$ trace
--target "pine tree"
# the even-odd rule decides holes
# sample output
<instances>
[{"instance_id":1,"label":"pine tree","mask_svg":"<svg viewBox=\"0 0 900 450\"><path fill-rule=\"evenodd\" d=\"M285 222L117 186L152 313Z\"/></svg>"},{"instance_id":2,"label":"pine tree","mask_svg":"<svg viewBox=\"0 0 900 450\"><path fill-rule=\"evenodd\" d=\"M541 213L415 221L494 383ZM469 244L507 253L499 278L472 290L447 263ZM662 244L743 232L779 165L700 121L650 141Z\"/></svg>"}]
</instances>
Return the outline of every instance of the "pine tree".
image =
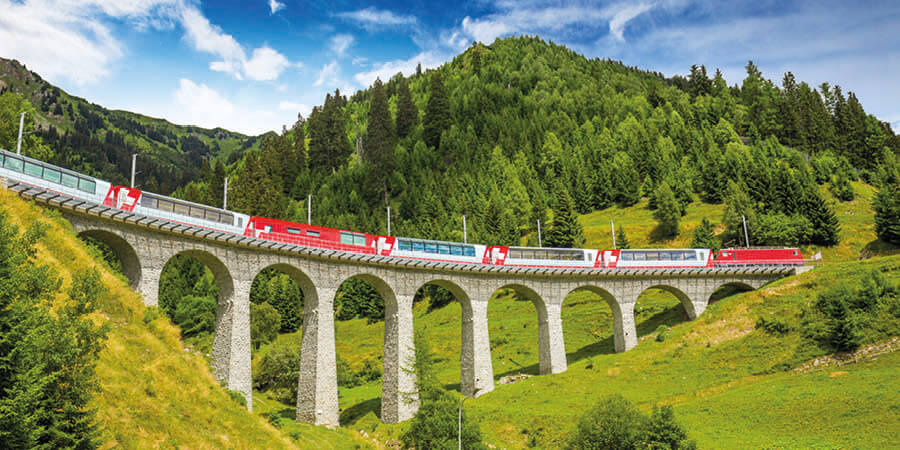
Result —
<instances>
[{"instance_id":1,"label":"pine tree","mask_svg":"<svg viewBox=\"0 0 900 450\"><path fill-rule=\"evenodd\" d=\"M826 202L819 192L818 187L815 183L809 183L804 191L800 202L799 209L812 225L812 231L809 237L812 244L831 246L836 245L839 241L839 232L840 226L832 205Z\"/></svg>"},{"instance_id":2,"label":"pine tree","mask_svg":"<svg viewBox=\"0 0 900 450\"><path fill-rule=\"evenodd\" d=\"M545 241L547 246L558 248L579 248L584 245L585 239L582 226L578 221L574 209L573 200L567 191L563 189L558 189L556 196L556 206L553 212L553 220Z\"/></svg>"},{"instance_id":3,"label":"pine tree","mask_svg":"<svg viewBox=\"0 0 900 450\"><path fill-rule=\"evenodd\" d=\"M387 183L394 170L395 164L394 150L396 139L394 132L394 126L389 109L384 87L380 79L376 79L371 94L371 102L367 117L367 127L365 140L366 158L369 165L367 172L370 186L369 190L373 195L369 197L387 201L388 187Z\"/></svg>"},{"instance_id":4,"label":"pine tree","mask_svg":"<svg viewBox=\"0 0 900 450\"><path fill-rule=\"evenodd\" d=\"M308 149L308 162L310 170L332 172L344 164L352 153L352 148L344 128L344 120L343 109L346 104L346 98L340 95L340 91L336 90L334 95L328 94L323 105L319 107L314 107L309 118L309 135L310 141Z\"/></svg>"},{"instance_id":5,"label":"pine tree","mask_svg":"<svg viewBox=\"0 0 900 450\"><path fill-rule=\"evenodd\" d=\"M873 208L875 212L875 230L880 240L900 246L900 185L892 183L885 183L877 193L873 202Z\"/></svg>"},{"instance_id":6,"label":"pine tree","mask_svg":"<svg viewBox=\"0 0 900 450\"><path fill-rule=\"evenodd\" d=\"M452 122L449 98L442 81L440 72L434 71L431 77L430 89L423 122L424 131L423 136L426 145L434 149L440 149L441 134L445 131L450 129ZM446 159L451 155L444 155Z\"/></svg>"},{"instance_id":7,"label":"pine tree","mask_svg":"<svg viewBox=\"0 0 900 450\"><path fill-rule=\"evenodd\" d=\"M675 236L679 234L679 222L682 215L682 209L680 204L666 181L662 181L655 192L655 197L657 200L657 208L654 212L654 217L659 223L659 228L663 235L670 237Z\"/></svg>"},{"instance_id":8,"label":"pine tree","mask_svg":"<svg viewBox=\"0 0 900 450\"><path fill-rule=\"evenodd\" d=\"M408 136L414 129L418 121L418 109L412 97L407 81L403 80L399 85L398 92L396 123L397 136L402 139Z\"/></svg>"},{"instance_id":9,"label":"pine tree","mask_svg":"<svg viewBox=\"0 0 900 450\"><path fill-rule=\"evenodd\" d=\"M714 231L714 227L708 219L704 217L700 225L695 228L691 245L694 248L708 248L713 250L714 252L719 250L720 246L720 242L716 237Z\"/></svg>"},{"instance_id":10,"label":"pine tree","mask_svg":"<svg viewBox=\"0 0 900 450\"><path fill-rule=\"evenodd\" d=\"M631 249L624 227L619 227L619 228L616 234L616 244L619 249Z\"/></svg>"}]
</instances>

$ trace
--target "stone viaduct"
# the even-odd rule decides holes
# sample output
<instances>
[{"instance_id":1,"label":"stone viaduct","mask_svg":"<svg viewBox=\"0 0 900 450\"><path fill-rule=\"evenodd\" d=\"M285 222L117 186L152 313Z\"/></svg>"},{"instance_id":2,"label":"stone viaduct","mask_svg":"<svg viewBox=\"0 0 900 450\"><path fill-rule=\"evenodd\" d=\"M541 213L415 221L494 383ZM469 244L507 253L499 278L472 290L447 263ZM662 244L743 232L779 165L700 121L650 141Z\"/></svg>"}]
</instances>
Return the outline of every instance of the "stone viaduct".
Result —
<instances>
[{"instance_id":1,"label":"stone viaduct","mask_svg":"<svg viewBox=\"0 0 900 450\"><path fill-rule=\"evenodd\" d=\"M160 274L168 260L179 254L195 257L212 269L220 290L213 349L213 366L216 377L224 381L229 389L244 393L252 409L252 395L249 292L253 279L265 268L275 268L291 276L304 293L301 359L296 419L317 424L338 425L338 402L333 305L336 292L343 281L355 277L372 284L385 302L385 330L381 419L388 424L410 419L418 409L414 374L409 369L414 357L412 305L417 290L430 282L450 290L462 306L461 392L465 395L484 394L494 389L487 315L488 301L497 290L509 287L532 302L536 308L539 333L539 369L541 374L561 373L567 369L561 314L562 303L570 292L585 290L599 294L609 305L614 315L614 343L616 352L627 351L638 344L633 309L639 294L650 288L660 288L675 294L692 320L704 311L713 292L728 284L754 290L770 281L796 272L794 268L635 270L555 269L472 265L422 261L310 248L249 238L142 216L9 181L7 187L21 196L61 211L77 233L103 241L116 253L133 288L142 294L146 305L157 305Z\"/></svg>"}]
</instances>

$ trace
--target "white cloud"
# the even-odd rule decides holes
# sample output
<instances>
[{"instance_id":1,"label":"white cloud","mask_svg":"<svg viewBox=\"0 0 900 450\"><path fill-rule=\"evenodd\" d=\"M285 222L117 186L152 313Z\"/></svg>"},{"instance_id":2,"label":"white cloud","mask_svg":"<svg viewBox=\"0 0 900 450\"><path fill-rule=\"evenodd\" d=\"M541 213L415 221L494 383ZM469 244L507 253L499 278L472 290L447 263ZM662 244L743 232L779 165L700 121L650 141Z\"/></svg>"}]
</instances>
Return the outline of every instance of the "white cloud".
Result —
<instances>
[{"instance_id":1,"label":"white cloud","mask_svg":"<svg viewBox=\"0 0 900 450\"><path fill-rule=\"evenodd\" d=\"M649 10L654 6L650 4L644 3L643 4L627 5L619 11L615 13L609 23L610 32L618 41L624 41L624 31L625 27L631 20Z\"/></svg>"},{"instance_id":2,"label":"white cloud","mask_svg":"<svg viewBox=\"0 0 900 450\"><path fill-rule=\"evenodd\" d=\"M380 10L373 6L364 9L353 11L344 12L336 14L337 17L355 22L364 28L370 31L374 31L380 29L402 26L415 25L417 22L416 16L396 14L387 10Z\"/></svg>"},{"instance_id":3,"label":"white cloud","mask_svg":"<svg viewBox=\"0 0 900 450\"><path fill-rule=\"evenodd\" d=\"M316 86L321 86L324 84L331 86L337 85L340 71L336 60L333 60L329 63L324 65L313 85Z\"/></svg>"},{"instance_id":4,"label":"white cloud","mask_svg":"<svg viewBox=\"0 0 900 450\"><path fill-rule=\"evenodd\" d=\"M285 4L280 2L276 0L269 0L268 4L273 15L279 11L284 9L285 8Z\"/></svg>"},{"instance_id":5,"label":"white cloud","mask_svg":"<svg viewBox=\"0 0 900 450\"><path fill-rule=\"evenodd\" d=\"M290 65L289 61L281 54L267 46L263 46L254 50L252 57L244 63L244 71L250 79L257 80L273 80L277 79L280 73Z\"/></svg>"},{"instance_id":6,"label":"white cloud","mask_svg":"<svg viewBox=\"0 0 900 450\"><path fill-rule=\"evenodd\" d=\"M222 59L210 63L210 70L228 73L240 80L246 77L252 80L263 81L268 81L277 79L281 72L291 65L287 59L275 50L267 46L260 47L254 50L251 58L247 59L244 50L232 36L223 32L219 27L210 23L195 7L185 7L181 13L182 23L187 33L186 38L197 50L213 54Z\"/></svg>"},{"instance_id":7,"label":"white cloud","mask_svg":"<svg viewBox=\"0 0 900 450\"><path fill-rule=\"evenodd\" d=\"M501 20L493 20L489 19L479 20L472 19L467 16L462 20L462 31L467 35L472 37L479 42L489 43L493 42L496 38L514 31L512 27ZM451 37L451 43L458 47L467 45L468 41L465 37L461 37L459 33L454 33Z\"/></svg>"},{"instance_id":8,"label":"white cloud","mask_svg":"<svg viewBox=\"0 0 900 450\"><path fill-rule=\"evenodd\" d=\"M279 110L302 114L305 117L307 117L311 111L311 107L305 104L287 101L281 101L279 104Z\"/></svg>"},{"instance_id":9,"label":"white cloud","mask_svg":"<svg viewBox=\"0 0 900 450\"><path fill-rule=\"evenodd\" d=\"M344 56L347 49L355 42L355 38L351 35L347 34L337 34L331 38L329 46L332 52L334 52L339 58Z\"/></svg>"},{"instance_id":10,"label":"white cloud","mask_svg":"<svg viewBox=\"0 0 900 450\"><path fill-rule=\"evenodd\" d=\"M155 16L165 16L176 0L90 0L81 2L66 0L26 0L22 2L7 0L0 0L0 55L7 58L15 58L50 80L68 79L78 84L93 83L110 74L110 66L123 55L123 46L113 35L106 21L110 18L132 22L139 28L163 24L163 20L151 20Z\"/></svg>"},{"instance_id":11,"label":"white cloud","mask_svg":"<svg viewBox=\"0 0 900 450\"><path fill-rule=\"evenodd\" d=\"M412 75L415 71L418 64L422 65L423 70L436 67L449 59L441 56L434 52L430 51L425 51L405 60L397 60L373 65L373 70L365 72L357 73L353 78L361 85L367 87L374 83L375 79L379 78L383 81L388 81L395 73L401 72L406 76Z\"/></svg>"},{"instance_id":12,"label":"white cloud","mask_svg":"<svg viewBox=\"0 0 900 450\"><path fill-rule=\"evenodd\" d=\"M195 125L206 128L222 127L231 130L252 135L257 135L268 131L281 129L280 124L291 125L296 119L297 109L287 110L279 106L279 111L265 110L254 107L248 107L236 104L205 84L182 78L172 97L172 102L164 116L172 122L185 125Z\"/></svg>"},{"instance_id":13,"label":"white cloud","mask_svg":"<svg viewBox=\"0 0 900 450\"><path fill-rule=\"evenodd\" d=\"M361 66L366 65L367 61L368 63L368 58L364 57L356 57L352 59L351 64L357 66Z\"/></svg>"}]
</instances>

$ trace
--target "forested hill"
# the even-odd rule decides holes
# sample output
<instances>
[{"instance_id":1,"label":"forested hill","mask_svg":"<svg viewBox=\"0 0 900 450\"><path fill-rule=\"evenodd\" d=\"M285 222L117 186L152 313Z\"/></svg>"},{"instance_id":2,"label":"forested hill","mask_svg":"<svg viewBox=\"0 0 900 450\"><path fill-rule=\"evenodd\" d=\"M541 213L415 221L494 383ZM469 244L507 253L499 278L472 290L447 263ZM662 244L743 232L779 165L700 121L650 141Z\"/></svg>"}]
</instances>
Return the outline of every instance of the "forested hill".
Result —
<instances>
[{"instance_id":1,"label":"forested hill","mask_svg":"<svg viewBox=\"0 0 900 450\"><path fill-rule=\"evenodd\" d=\"M34 122L38 124L36 135L44 143L40 146L32 135L26 136L26 148L37 156L62 166L121 184L128 184L131 168L131 154L139 154L140 183L144 188L157 192L169 193L195 179L205 160L227 162L228 158L238 159L240 152L248 148L257 148L260 137L251 137L219 128L213 129L175 125L163 119L157 119L126 111L110 110L69 94L49 83L17 61L0 58L0 94L9 93L4 99L0 113L2 146L14 146L19 120L18 113L27 109L28 131L34 131ZM24 107L19 96L28 101L31 107Z\"/></svg>"},{"instance_id":2,"label":"forested hill","mask_svg":"<svg viewBox=\"0 0 900 450\"><path fill-rule=\"evenodd\" d=\"M875 184L896 178L896 155L900 141L887 124L866 113L854 94L833 85L811 87L786 73L780 85L764 78L751 61L741 85L728 86L720 74L695 65L687 76L668 78L611 61L588 59L564 47L530 37L500 39L489 45L476 43L444 66L405 77L399 74L349 98L336 91L303 122L281 136L269 136L259 152L248 152L243 160L229 169L234 181L228 204L247 213L305 220L306 196L313 194L313 223L371 232L386 232L386 205L392 206L392 234L462 241L461 215L467 215L469 242L536 244L536 222L547 223L553 214L584 213L616 204L630 205L647 196L655 208L657 195L663 195L666 207L682 211L691 199L729 204L722 241L733 239L734 219L747 215L755 244L835 244L837 239L834 207L823 200L819 187L826 184L843 198L854 196L847 180L860 179ZM221 188L217 181L196 184L182 194L199 200ZM555 241L554 245L578 245L577 231L574 239Z\"/></svg>"}]
</instances>

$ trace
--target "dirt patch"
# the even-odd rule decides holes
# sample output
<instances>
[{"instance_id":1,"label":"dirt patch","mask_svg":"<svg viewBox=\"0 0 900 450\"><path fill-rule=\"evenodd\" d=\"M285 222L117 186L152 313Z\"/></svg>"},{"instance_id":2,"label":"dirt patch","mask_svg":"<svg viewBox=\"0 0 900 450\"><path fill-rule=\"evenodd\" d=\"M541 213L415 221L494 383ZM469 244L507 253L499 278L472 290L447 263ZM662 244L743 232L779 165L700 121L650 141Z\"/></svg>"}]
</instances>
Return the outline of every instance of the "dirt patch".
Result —
<instances>
[{"instance_id":1,"label":"dirt patch","mask_svg":"<svg viewBox=\"0 0 900 450\"><path fill-rule=\"evenodd\" d=\"M794 372L805 373L809 373L823 370L828 367L838 367L849 364L853 364L874 359L881 355L891 353L900 349L900 337L894 337L887 340L862 347L853 352L840 352L820 357L812 360L796 368ZM837 375L829 375L833 377Z\"/></svg>"},{"instance_id":2,"label":"dirt patch","mask_svg":"<svg viewBox=\"0 0 900 450\"><path fill-rule=\"evenodd\" d=\"M850 372L842 371L835 371L837 372L832 372L829 374L829 378L836 378L836 377L848 374Z\"/></svg>"},{"instance_id":3,"label":"dirt patch","mask_svg":"<svg viewBox=\"0 0 900 450\"><path fill-rule=\"evenodd\" d=\"M612 368L608 369L607 374L610 376L614 376L618 375L621 371L620 368L619 368L615 367L617 368Z\"/></svg>"},{"instance_id":4,"label":"dirt patch","mask_svg":"<svg viewBox=\"0 0 900 450\"><path fill-rule=\"evenodd\" d=\"M533 376L529 374L520 373L518 374L510 375L502 377L498 380L497 384L509 384L532 377Z\"/></svg>"}]
</instances>

